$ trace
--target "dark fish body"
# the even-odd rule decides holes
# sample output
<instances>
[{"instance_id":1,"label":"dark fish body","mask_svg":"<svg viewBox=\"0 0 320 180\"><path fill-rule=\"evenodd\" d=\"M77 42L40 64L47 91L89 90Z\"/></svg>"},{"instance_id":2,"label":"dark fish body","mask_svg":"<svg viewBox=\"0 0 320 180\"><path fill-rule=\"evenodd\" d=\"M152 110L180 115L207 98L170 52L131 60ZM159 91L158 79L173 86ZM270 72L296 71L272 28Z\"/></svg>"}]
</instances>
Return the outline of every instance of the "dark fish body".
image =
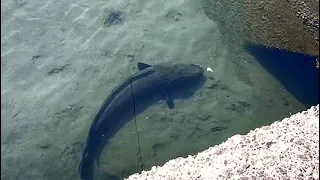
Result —
<instances>
[{"instance_id":1,"label":"dark fish body","mask_svg":"<svg viewBox=\"0 0 320 180\"><path fill-rule=\"evenodd\" d=\"M131 76L125 81L116 87L105 100L91 125L83 152L82 160L79 166L79 172L82 180L93 180L93 167L95 160L98 160L101 152L106 143L107 140L114 136L117 131L127 122L153 104L160 100L165 100L168 104L169 108L173 108L173 97L175 93L180 91L187 87L204 81L203 70L204 69L199 66L191 64L161 64L153 66L141 63L138 63L139 71L135 74Z\"/></svg>"}]
</instances>

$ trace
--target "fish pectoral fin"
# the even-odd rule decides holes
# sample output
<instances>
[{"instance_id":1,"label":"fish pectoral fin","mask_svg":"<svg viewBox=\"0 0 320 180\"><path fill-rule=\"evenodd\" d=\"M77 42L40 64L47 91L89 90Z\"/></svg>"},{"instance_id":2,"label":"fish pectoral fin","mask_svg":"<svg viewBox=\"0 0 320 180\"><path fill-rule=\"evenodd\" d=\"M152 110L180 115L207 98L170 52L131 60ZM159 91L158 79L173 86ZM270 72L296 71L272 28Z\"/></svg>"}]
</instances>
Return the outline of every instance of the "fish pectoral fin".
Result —
<instances>
[{"instance_id":1,"label":"fish pectoral fin","mask_svg":"<svg viewBox=\"0 0 320 180\"><path fill-rule=\"evenodd\" d=\"M139 62L138 63L138 69L141 70L146 69L144 68L152 67L152 66L145 63Z\"/></svg>"},{"instance_id":2,"label":"fish pectoral fin","mask_svg":"<svg viewBox=\"0 0 320 180\"><path fill-rule=\"evenodd\" d=\"M165 100L169 108L169 109L173 109L175 105L174 106L174 102L173 99L171 95L168 91L164 91L163 96L164 96L164 100Z\"/></svg>"},{"instance_id":3,"label":"fish pectoral fin","mask_svg":"<svg viewBox=\"0 0 320 180\"><path fill-rule=\"evenodd\" d=\"M167 98L166 100L167 106L168 104L169 109L174 109L174 104L173 99Z\"/></svg>"}]
</instances>

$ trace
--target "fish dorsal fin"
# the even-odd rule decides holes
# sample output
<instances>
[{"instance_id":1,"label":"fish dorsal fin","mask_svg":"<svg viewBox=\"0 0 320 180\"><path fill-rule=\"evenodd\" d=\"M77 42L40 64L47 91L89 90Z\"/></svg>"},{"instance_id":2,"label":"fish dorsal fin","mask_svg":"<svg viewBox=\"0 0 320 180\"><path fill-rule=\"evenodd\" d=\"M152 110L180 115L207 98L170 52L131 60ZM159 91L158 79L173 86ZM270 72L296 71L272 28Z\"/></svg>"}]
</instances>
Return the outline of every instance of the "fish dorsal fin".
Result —
<instances>
[{"instance_id":1,"label":"fish dorsal fin","mask_svg":"<svg viewBox=\"0 0 320 180\"><path fill-rule=\"evenodd\" d=\"M138 62L138 69L141 70L142 70L146 68L151 67L153 66L140 62Z\"/></svg>"}]
</instances>

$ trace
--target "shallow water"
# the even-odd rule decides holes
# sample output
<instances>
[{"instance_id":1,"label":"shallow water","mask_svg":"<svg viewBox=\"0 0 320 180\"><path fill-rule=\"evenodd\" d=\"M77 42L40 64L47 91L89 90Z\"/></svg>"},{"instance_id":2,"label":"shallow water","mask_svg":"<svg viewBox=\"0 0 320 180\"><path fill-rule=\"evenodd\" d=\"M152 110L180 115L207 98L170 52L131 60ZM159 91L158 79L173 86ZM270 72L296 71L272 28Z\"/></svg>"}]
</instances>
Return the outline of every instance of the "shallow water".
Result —
<instances>
[{"instance_id":1,"label":"shallow water","mask_svg":"<svg viewBox=\"0 0 320 180\"><path fill-rule=\"evenodd\" d=\"M192 63L211 68L214 72L205 72L208 81L189 99L175 100L175 109L169 109L163 101L150 107L136 118L137 127L134 121L129 122L111 139L102 156L100 168L96 168L97 180L111 174L122 178L143 169L149 169L154 165L161 165L170 159L195 153L222 142L234 134L244 134L253 129L268 124L306 108L289 90L260 65L256 58L240 46L235 50L231 40L221 34L221 27L215 22L207 18L199 2L195 1L146 1L142 0L131 2L114 0L108 1L2 1L1 6L1 123L2 127L1 132L1 176L5 179L45 179L49 180L64 179L79 179L77 168L81 157L81 153L91 122L103 101L116 85L137 71L137 61L153 64L165 62L181 62ZM139 133L139 145L137 135Z\"/></svg>"}]
</instances>

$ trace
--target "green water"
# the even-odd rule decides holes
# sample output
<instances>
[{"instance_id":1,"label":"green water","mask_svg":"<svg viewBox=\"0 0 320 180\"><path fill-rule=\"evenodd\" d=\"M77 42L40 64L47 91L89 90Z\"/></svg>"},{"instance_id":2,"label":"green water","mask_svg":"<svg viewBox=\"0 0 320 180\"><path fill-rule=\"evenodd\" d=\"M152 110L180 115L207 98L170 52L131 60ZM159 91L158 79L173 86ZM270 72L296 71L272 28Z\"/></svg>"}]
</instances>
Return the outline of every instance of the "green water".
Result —
<instances>
[{"instance_id":1,"label":"green water","mask_svg":"<svg viewBox=\"0 0 320 180\"><path fill-rule=\"evenodd\" d=\"M168 109L164 102L153 105L136 118L138 133L133 120L128 122L115 136L104 150L101 159L101 166L96 170L98 175L103 177L108 174L124 177L141 170L141 164L147 171L154 165L161 165L170 159L196 153L209 147L220 143L235 134L244 134L254 129L281 119L306 108L258 64L254 58L241 48L241 37L234 37L221 23L236 23L235 19L227 21L229 16L224 14L214 14L221 22L208 16L210 12L203 1L186 0L182 1L149 1L141 0L129 2L115 0L107 1L36 1L10 1L6 0L1 2L1 138L1 177L8 180L13 179L33 180L38 179L54 180L59 179L80 179L77 170L84 142L91 122L103 101L114 87L136 71L138 61L153 64L164 62L188 62L211 68L213 72L204 72L207 79L206 84L189 99L175 101L175 109ZM139 146L136 134L139 133ZM211 12L227 12L221 10Z\"/></svg>"}]
</instances>

